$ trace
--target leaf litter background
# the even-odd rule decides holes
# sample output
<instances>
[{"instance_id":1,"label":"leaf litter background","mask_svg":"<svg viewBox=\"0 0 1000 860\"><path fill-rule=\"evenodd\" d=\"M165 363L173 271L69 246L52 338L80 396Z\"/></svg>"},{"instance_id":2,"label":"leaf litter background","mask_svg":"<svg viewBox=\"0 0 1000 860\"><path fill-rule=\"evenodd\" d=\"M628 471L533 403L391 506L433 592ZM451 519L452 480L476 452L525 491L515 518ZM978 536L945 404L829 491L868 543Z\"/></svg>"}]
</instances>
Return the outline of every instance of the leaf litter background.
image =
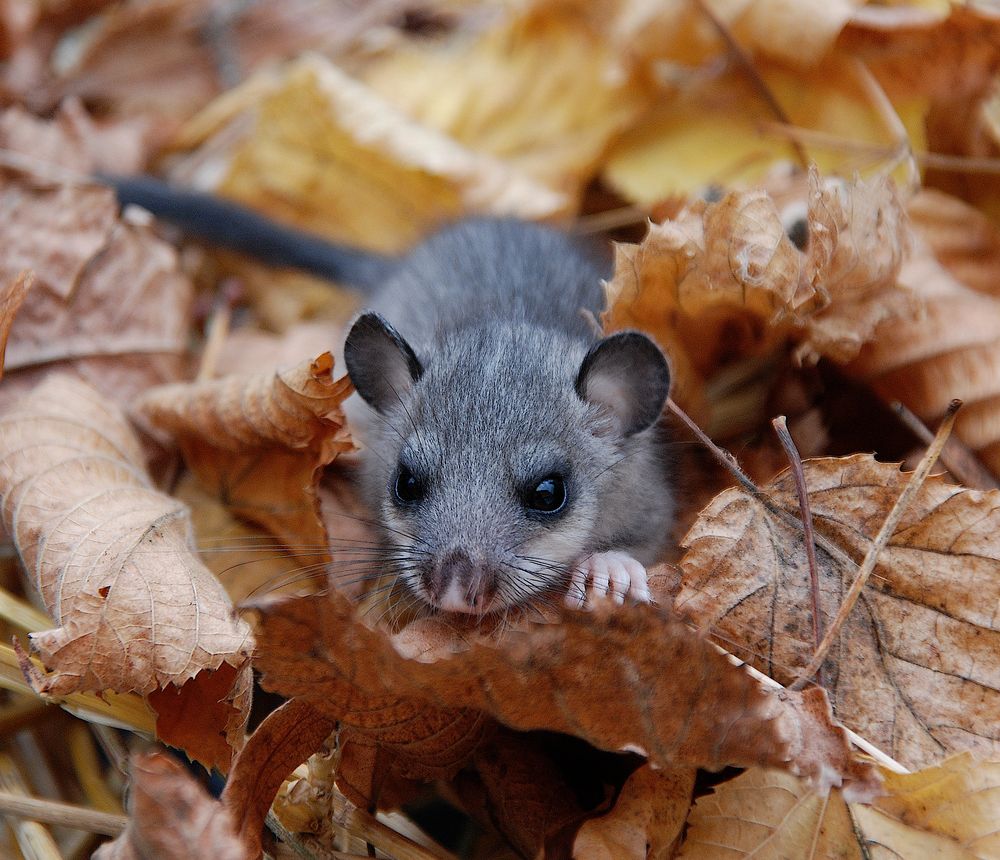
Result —
<instances>
[{"instance_id":1,"label":"leaf litter background","mask_svg":"<svg viewBox=\"0 0 1000 860\"><path fill-rule=\"evenodd\" d=\"M1000 557L996 474L1000 473L1000 12L992 4L643 0L488 2L260 3L178 0L136 3L0 1L0 332L6 350L0 394L0 493L8 540L0 614L11 645L0 651L0 800L3 856L87 857L107 833L100 857L218 857L354 855L508 857L1000 857ZM673 564L653 572L658 604L526 619L491 630L399 616L357 582L371 567L370 532L349 487L353 444L340 405L351 392L332 353L359 299L334 285L186 243L86 178L97 171L146 171L230 197L287 222L366 248L400 252L437 225L473 212L537 219L616 241L605 328L642 327L671 355L675 400L740 461L760 490L748 494L677 424L675 446L683 503ZM933 429L954 397L964 401L939 476L926 481L895 531L811 688L787 690L816 650L810 575L793 478L768 422L783 413L800 454L816 534L819 618L829 627L863 559L926 443L889 407L897 400ZM171 756L147 751L154 736L230 777L218 801ZM290 700L248 731L251 665L263 687ZM14 815L10 798L59 800L90 816L79 830L51 802ZM849 745L841 723L884 753L878 766ZM445 801L465 814L434 830L426 811Z\"/></svg>"}]
</instances>

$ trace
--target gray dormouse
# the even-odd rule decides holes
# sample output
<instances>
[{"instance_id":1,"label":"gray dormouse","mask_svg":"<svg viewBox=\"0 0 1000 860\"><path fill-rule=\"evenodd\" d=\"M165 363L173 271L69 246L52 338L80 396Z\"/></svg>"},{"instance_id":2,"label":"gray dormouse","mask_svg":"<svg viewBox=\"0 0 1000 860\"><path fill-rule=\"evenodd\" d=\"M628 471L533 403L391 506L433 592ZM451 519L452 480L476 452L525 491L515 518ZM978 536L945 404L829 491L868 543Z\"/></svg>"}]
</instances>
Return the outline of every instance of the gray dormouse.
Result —
<instances>
[{"instance_id":1,"label":"gray dormouse","mask_svg":"<svg viewBox=\"0 0 1000 860\"><path fill-rule=\"evenodd\" d=\"M645 335L631 330L599 338L592 322L603 306L602 268L590 248L555 229L512 220L470 219L443 229L397 260L363 252L279 226L243 208L203 195L181 192L147 178L107 178L123 203L136 203L206 240L248 251L279 265L293 265L358 286L367 293L367 308L353 322L343 347L347 370L360 396L347 403L350 426L362 445L362 487L402 586L430 608L477 616L558 598L578 607L596 595L611 594L616 600L649 601L645 569L667 546L675 503L660 416L669 388L669 367L660 349Z\"/></svg>"}]
</instances>

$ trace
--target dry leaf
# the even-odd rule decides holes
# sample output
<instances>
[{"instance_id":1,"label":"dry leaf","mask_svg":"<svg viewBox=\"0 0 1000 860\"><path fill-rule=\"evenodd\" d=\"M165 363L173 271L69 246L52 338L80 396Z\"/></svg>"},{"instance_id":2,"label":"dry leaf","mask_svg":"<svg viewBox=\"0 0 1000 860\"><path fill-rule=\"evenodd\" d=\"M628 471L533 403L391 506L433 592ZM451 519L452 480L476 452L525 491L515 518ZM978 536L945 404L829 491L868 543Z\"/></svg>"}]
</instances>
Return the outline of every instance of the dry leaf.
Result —
<instances>
[{"instance_id":1,"label":"dry leaf","mask_svg":"<svg viewBox=\"0 0 1000 860\"><path fill-rule=\"evenodd\" d=\"M946 752L970 749L989 757L1000 751L1000 634L994 609L1000 599L1000 547L997 524L1000 494L965 490L934 477L925 484L884 551L864 593L824 664L824 679L838 719L897 760L911 767L929 764ZM791 529L740 490L730 489L719 495L702 513L683 542L691 548L680 563L685 576L675 606L702 627L710 630L732 651L785 684L811 659L814 645L808 568L801 531ZM804 467L815 528L860 561L908 479L895 465L879 463L866 454L846 458L811 460ZM821 609L828 625L856 571L842 569L819 548ZM798 516L798 502L792 477L786 472L764 488L781 508Z\"/></svg>"},{"instance_id":2,"label":"dry leaf","mask_svg":"<svg viewBox=\"0 0 1000 860\"><path fill-rule=\"evenodd\" d=\"M189 467L209 490L223 499L233 512L260 524L284 541L292 553L301 553L317 563L327 556L321 554L329 541L322 523L316 491L321 469L354 447L346 430L341 403L353 390L348 377L334 379L331 353L322 353L315 359L281 371L150 389L134 404L137 412L178 441Z\"/></svg>"},{"instance_id":3,"label":"dry leaf","mask_svg":"<svg viewBox=\"0 0 1000 860\"><path fill-rule=\"evenodd\" d=\"M727 68L719 74L700 68L674 70L673 87L611 147L603 167L602 179L627 199L648 207L678 194L697 197L712 189L745 187L767 181L775 172L800 163L798 155L787 136L772 127L779 120L743 68ZM899 146L859 78L856 66L837 55L827 58L814 70L791 70L785 66L758 60L754 66L793 127L832 137L833 143L806 135L800 145L806 159L826 174L852 175L859 169L858 149L868 147L864 163L889 164ZM893 104L915 150L925 150L924 120L928 109L926 98L907 93Z\"/></svg>"},{"instance_id":4,"label":"dry leaf","mask_svg":"<svg viewBox=\"0 0 1000 860\"><path fill-rule=\"evenodd\" d=\"M381 744L376 730L397 741L387 733L393 718L413 720L407 731L424 728L418 720L421 708L475 709L519 730L545 729L575 735L604 750L642 750L657 764L686 763L712 768L768 761L814 778L858 779L861 793L868 787L866 769L852 761L842 736L828 723L822 697L768 691L666 613L649 606L564 615L559 622L510 632L500 644L476 641L441 660L405 659L385 635L355 620L351 605L337 593L269 605L261 612L259 665L265 686L286 696L300 697L331 717L369 732Z\"/></svg>"},{"instance_id":5,"label":"dry leaf","mask_svg":"<svg viewBox=\"0 0 1000 860\"><path fill-rule=\"evenodd\" d=\"M389 23L400 15L403 2L354 3L317 0L231 6L222 0L157 0L139 5L118 5L99 20L87 35L77 61L66 71L57 91L62 95L75 94L110 105L115 112L125 114L152 113L161 119L185 119L222 90L252 71L313 49L335 57L370 28Z\"/></svg>"},{"instance_id":6,"label":"dry leaf","mask_svg":"<svg viewBox=\"0 0 1000 860\"><path fill-rule=\"evenodd\" d=\"M187 147L202 143L205 152L189 156L194 165L209 157L214 177L224 164L226 174L215 190L282 220L344 242L386 252L405 250L436 225L473 213L502 215L532 219L556 216L567 208L566 198L526 178L496 159L469 151L456 142L405 117L370 89L319 57L309 55L286 68L281 75L251 80L196 117L182 140ZM176 173L190 172L192 166L181 163Z\"/></svg>"},{"instance_id":7,"label":"dry leaf","mask_svg":"<svg viewBox=\"0 0 1000 860\"><path fill-rule=\"evenodd\" d=\"M811 356L822 354L842 359L853 356L883 321L912 312L914 302L906 291L897 288L896 279L909 238L904 214L889 180L857 181L851 186L821 182L815 171L810 174L807 211L810 243L802 253L789 240L774 200L763 191L732 192L716 203L696 203L671 220L650 227L646 239L638 246L618 245L614 278L607 284L608 307L602 322L611 330L634 327L650 332L668 352L674 364L676 399L687 402L699 392L702 380L728 362L770 352L797 328L801 352Z\"/></svg>"},{"instance_id":8,"label":"dry leaf","mask_svg":"<svg viewBox=\"0 0 1000 860\"><path fill-rule=\"evenodd\" d=\"M923 189L907 202L907 213L915 230L926 243L936 259L955 279L971 289L1000 298L1000 228L981 212L963 201L933 189Z\"/></svg>"},{"instance_id":9,"label":"dry leaf","mask_svg":"<svg viewBox=\"0 0 1000 860\"><path fill-rule=\"evenodd\" d=\"M39 176L0 170L0 281L32 271L35 282L13 325L6 354L7 382L0 393L0 406L10 406L19 394L32 389L53 368L74 373L117 402L128 403L143 387L179 378L188 343L192 284L179 270L176 250L154 236L148 226L117 217L117 204L111 190L92 184L58 184ZM22 154L40 155L88 172L93 168L77 108L64 110L56 120L44 124L13 108L0 116L0 147Z\"/></svg>"},{"instance_id":10,"label":"dry leaf","mask_svg":"<svg viewBox=\"0 0 1000 860\"><path fill-rule=\"evenodd\" d=\"M222 797L223 805L236 823L236 830L250 857L259 856L265 818L282 783L295 768L321 747L337 725L304 701L291 700L272 712L253 733L235 760Z\"/></svg>"},{"instance_id":11,"label":"dry leaf","mask_svg":"<svg viewBox=\"0 0 1000 860\"><path fill-rule=\"evenodd\" d=\"M460 32L449 42L416 42L402 47L364 69L364 78L376 92L417 120L444 133L475 152L491 155L546 186L577 199L611 139L638 119L655 92L648 77L622 69L621 54L604 33L586 20L586 9L565 8L566 3L535 3L522 11L512 12L474 39Z\"/></svg>"},{"instance_id":12,"label":"dry leaf","mask_svg":"<svg viewBox=\"0 0 1000 860\"><path fill-rule=\"evenodd\" d=\"M113 842L101 847L94 855L95 860L249 860L255 856L246 850L237 837L235 824L229 811L212 798L181 765L162 752L132 758L129 823L124 833Z\"/></svg>"},{"instance_id":13,"label":"dry leaf","mask_svg":"<svg viewBox=\"0 0 1000 860\"><path fill-rule=\"evenodd\" d=\"M753 769L717 787L711 795L698 799L691 814L687 836L679 856L685 860L715 860L722 853L763 858L808 857L853 858L947 858L953 860L999 857L996 825L999 814L997 764L990 762L976 762L967 753L922 771L903 775L883 771L886 793L870 806L846 803L838 791L824 798L806 790L799 780L779 772Z\"/></svg>"},{"instance_id":14,"label":"dry leaf","mask_svg":"<svg viewBox=\"0 0 1000 860\"><path fill-rule=\"evenodd\" d=\"M623 787L613 810L605 816L585 822L573 845L573 857L577 860L667 860L674 856L674 849L684 827L691 802L696 770L684 768L657 770L645 765L633 773Z\"/></svg>"},{"instance_id":15,"label":"dry leaf","mask_svg":"<svg viewBox=\"0 0 1000 860\"><path fill-rule=\"evenodd\" d=\"M151 693L158 688L180 687L197 678L188 695L213 682L216 701L224 700L214 723L200 722L201 747L189 747L193 755L225 768L230 750L241 743L249 703L251 634L246 624L234 618L231 604L215 578L190 553L190 525L183 505L154 490L143 469L142 450L120 411L89 388L67 377L51 377L0 419L2 500L5 529L13 536L29 578L58 628L31 635L32 646L52 673L30 677L38 692L58 696L77 691ZM228 690L220 690L208 675L225 664L230 667ZM184 695L176 706L185 707Z\"/></svg>"},{"instance_id":16,"label":"dry leaf","mask_svg":"<svg viewBox=\"0 0 1000 860\"><path fill-rule=\"evenodd\" d=\"M956 434L994 474L1000 474L1000 298L970 289L955 279L926 249L919 246L905 263L899 278L923 303L923 313L915 319L903 319L881 331L879 337L867 345L847 367L849 374L871 386L886 401L900 400L928 424L936 423L952 399L961 399L965 405L956 422Z\"/></svg>"}]
</instances>

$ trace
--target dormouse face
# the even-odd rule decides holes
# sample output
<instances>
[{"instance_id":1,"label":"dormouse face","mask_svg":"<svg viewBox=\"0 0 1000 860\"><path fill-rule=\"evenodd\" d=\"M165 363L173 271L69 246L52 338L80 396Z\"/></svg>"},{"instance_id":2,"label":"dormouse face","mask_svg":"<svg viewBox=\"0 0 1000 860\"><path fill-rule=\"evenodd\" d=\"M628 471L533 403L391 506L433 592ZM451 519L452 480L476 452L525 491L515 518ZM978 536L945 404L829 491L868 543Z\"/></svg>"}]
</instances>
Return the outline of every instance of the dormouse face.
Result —
<instances>
[{"instance_id":1,"label":"dormouse face","mask_svg":"<svg viewBox=\"0 0 1000 860\"><path fill-rule=\"evenodd\" d=\"M566 586L571 566L592 550L606 484L615 480L615 468L658 417L670 379L663 356L647 337L630 331L606 339L591 347L556 332L515 324L461 332L443 339L438 353L422 361L382 318L370 313L358 319L344 347L348 370L359 393L378 412L380 430L371 441L370 480L387 541L394 547L398 573L409 590L423 602L440 610L478 614L541 601Z\"/></svg>"}]
</instances>

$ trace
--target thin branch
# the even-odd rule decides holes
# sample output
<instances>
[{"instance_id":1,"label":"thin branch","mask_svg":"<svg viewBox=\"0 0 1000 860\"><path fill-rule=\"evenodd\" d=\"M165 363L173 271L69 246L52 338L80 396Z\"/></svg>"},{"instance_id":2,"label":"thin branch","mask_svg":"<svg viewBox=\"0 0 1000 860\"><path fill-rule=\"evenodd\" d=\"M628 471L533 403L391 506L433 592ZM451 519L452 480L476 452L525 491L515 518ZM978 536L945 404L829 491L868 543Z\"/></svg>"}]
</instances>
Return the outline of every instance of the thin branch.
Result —
<instances>
[{"instance_id":1,"label":"thin branch","mask_svg":"<svg viewBox=\"0 0 1000 860\"><path fill-rule=\"evenodd\" d=\"M849 740L856 746L888 770L902 774L908 774L909 770L870 742L844 726L841 726ZM750 675L767 687L780 690L785 689L779 682L712 642L711 645L720 653L727 657L735 665L743 666Z\"/></svg>"},{"instance_id":2,"label":"thin branch","mask_svg":"<svg viewBox=\"0 0 1000 860\"><path fill-rule=\"evenodd\" d=\"M893 507L868 551L862 564L831 626L809 664L800 673L789 689L801 689L818 670L860 596L863 588L875 567L879 554L887 544L909 506L933 467L952 429L961 401L955 399L950 405L933 441Z\"/></svg>"},{"instance_id":3,"label":"thin branch","mask_svg":"<svg viewBox=\"0 0 1000 860\"><path fill-rule=\"evenodd\" d=\"M973 452L956 437L951 437L940 454L941 462L955 478L965 486L978 489L1000 489L1000 482L990 473ZM919 418L901 402L895 401L890 406L906 426L925 446L933 443L934 435Z\"/></svg>"},{"instance_id":4,"label":"thin branch","mask_svg":"<svg viewBox=\"0 0 1000 860\"><path fill-rule=\"evenodd\" d=\"M766 82L761 76L755 65L753 58L736 40L726 25L715 14L704 0L694 0L695 4L716 30L729 52L744 71L751 84L780 122L788 124L789 118ZM807 153L798 141L791 139L789 141L802 168L807 170L810 163Z\"/></svg>"},{"instance_id":5,"label":"thin branch","mask_svg":"<svg viewBox=\"0 0 1000 860\"><path fill-rule=\"evenodd\" d=\"M800 520L780 506L766 493L759 488L741 468L733 455L717 446L701 429L672 399L668 397L667 408L685 424L698 439L735 478L745 491L760 503L772 515L791 528L801 531L804 527ZM845 551L820 533L814 533L815 544L826 552L837 562L849 570L856 569L856 564Z\"/></svg>"},{"instance_id":6,"label":"thin branch","mask_svg":"<svg viewBox=\"0 0 1000 860\"><path fill-rule=\"evenodd\" d=\"M772 420L772 424L789 460L799 502L810 580L814 642L814 647L818 649L823 636L823 624L820 601L819 575L815 547L813 524L806 483L801 458L787 427L785 416L780 416Z\"/></svg>"},{"instance_id":7,"label":"thin branch","mask_svg":"<svg viewBox=\"0 0 1000 860\"><path fill-rule=\"evenodd\" d=\"M126 816L96 811L77 805L24 796L0 790L0 812L19 817L50 824L54 824L109 836L117 836L124 830L127 822Z\"/></svg>"}]
</instances>

